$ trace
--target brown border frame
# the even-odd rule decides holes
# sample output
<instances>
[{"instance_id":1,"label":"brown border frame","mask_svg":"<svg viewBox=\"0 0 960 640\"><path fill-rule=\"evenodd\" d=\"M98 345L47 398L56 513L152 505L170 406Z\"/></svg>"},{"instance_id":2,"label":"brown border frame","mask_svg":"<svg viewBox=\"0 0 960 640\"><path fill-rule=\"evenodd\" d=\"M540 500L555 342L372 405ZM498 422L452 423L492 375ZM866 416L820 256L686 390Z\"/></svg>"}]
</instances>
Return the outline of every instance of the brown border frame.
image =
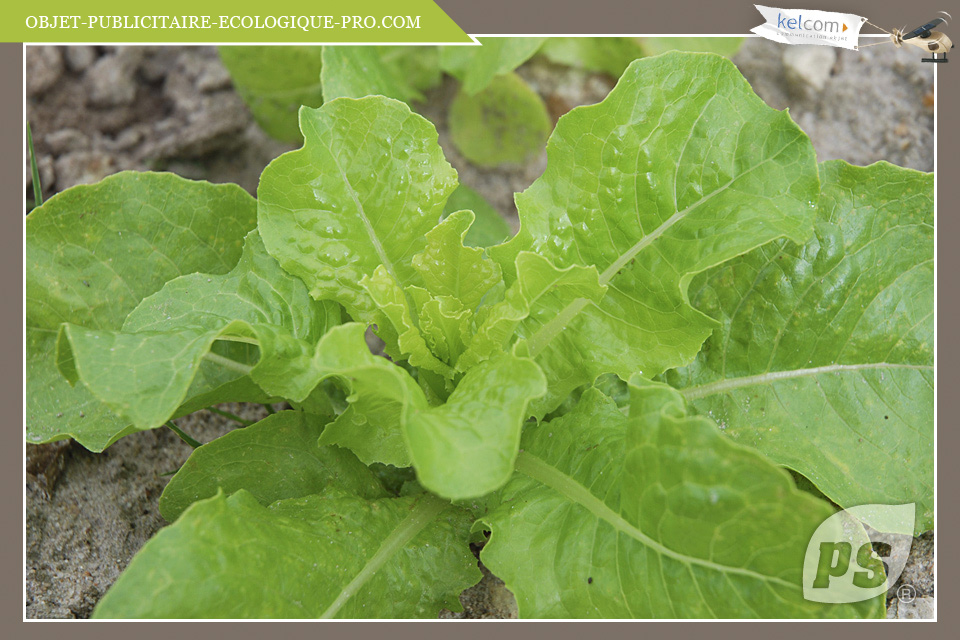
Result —
<instances>
[{"instance_id":1,"label":"brown border frame","mask_svg":"<svg viewBox=\"0 0 960 640\"><path fill-rule=\"evenodd\" d=\"M751 2L736 3L683 0L657 3L641 0L439 0L438 4L469 34L660 33L743 34L761 21ZM261 637L267 630L258 623L228 623L205 629L202 622L176 623L176 628L136 623L83 623L68 630L51 628L42 622L23 623L22 427L8 424L6 447L2 447L2 473L10 477L2 485L4 539L8 541L1 552L4 579L0 600L7 637L44 638L68 634L72 638L165 638L185 634L190 637L214 633L234 638ZM19 44L0 44L0 121L6 134L0 138L0 177L4 199L0 256L5 277L0 280L0 299L23 298L23 144L22 127L23 47ZM841 633L846 637L869 634L870 638L901 636L906 630L894 624L864 626L856 623L760 623L737 622L693 630L690 623L632 622L595 623L510 622L511 628L498 628L495 633L519 634L537 631L558 639L581 638L590 633L647 635L699 633L740 639L751 636L808 638L810 634ZM960 102L960 56L953 65L937 65L937 129L937 275L960 272L960 254L950 241L960 236L960 220L953 213L960 198L958 125L948 116ZM959 394L948 393L938 400L938 496L947 488L946 508L937 511L937 548L953 550L959 523L956 510L950 508L951 489L960 485L960 465L951 464L960 436L951 416L960 412ZM310 623L286 623L282 632L314 636L329 633L353 637L448 635L471 637L491 634L491 629L461 622L456 630L432 625L454 623L441 622L337 623L335 629L319 628ZM873 23L893 25L927 19L948 6L928 0L901 1L889 0L840 0L816 3L805 0L789 5L867 15ZM10 415L23 416L23 308L16 314L12 303L2 308L2 353L6 362L0 396ZM957 558L950 552L938 557L938 571L937 602L949 603L938 612L939 621L916 632L936 637L947 633L949 621L957 616L956 601L960 585L949 577L956 574ZM937 346L938 380L938 388L952 389L960 375L954 366L960 343L947 335ZM947 296L938 295L937 326L949 332L960 321L960 296L953 295L951 280L943 279ZM15 371L12 355L21 354ZM587 626L603 624L599 631ZM826 624L815 628L800 626Z\"/></svg>"}]
</instances>

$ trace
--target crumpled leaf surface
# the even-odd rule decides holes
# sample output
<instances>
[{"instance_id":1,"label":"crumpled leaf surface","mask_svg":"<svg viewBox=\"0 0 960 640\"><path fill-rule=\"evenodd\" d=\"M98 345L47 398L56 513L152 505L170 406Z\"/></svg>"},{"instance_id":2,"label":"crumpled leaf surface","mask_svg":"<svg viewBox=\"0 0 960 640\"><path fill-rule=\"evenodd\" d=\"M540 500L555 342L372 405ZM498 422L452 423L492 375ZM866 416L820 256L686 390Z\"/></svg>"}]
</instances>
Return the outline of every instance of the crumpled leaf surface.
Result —
<instances>
[{"instance_id":1,"label":"crumpled leaf surface","mask_svg":"<svg viewBox=\"0 0 960 640\"><path fill-rule=\"evenodd\" d=\"M299 498L321 492L332 486L364 498L373 499L387 496L377 477L351 453L344 448L318 445L318 439L326 423L323 419L298 411L281 411L245 428L234 430L196 449L165 487L159 502L160 512L166 520L173 523L192 503L215 496L220 489L228 496L243 488L265 506L282 499Z\"/></svg>"},{"instance_id":2,"label":"crumpled leaf surface","mask_svg":"<svg viewBox=\"0 0 960 640\"><path fill-rule=\"evenodd\" d=\"M72 437L90 450L99 451L130 431L128 422L117 417L82 385L71 387L56 368L55 351L59 325L66 320L96 330L117 330L142 299L158 291L169 279L199 271L216 274L230 271L240 257L244 236L256 226L256 202L238 186L189 181L171 174L123 172L94 185L74 187L57 195L26 217L27 441L36 443Z\"/></svg>"},{"instance_id":3,"label":"crumpled leaf surface","mask_svg":"<svg viewBox=\"0 0 960 640\"><path fill-rule=\"evenodd\" d=\"M694 274L781 236L804 242L811 232L815 205L819 193L815 155L808 138L785 114L765 106L730 61L712 54L672 53L633 62L612 92L598 105L577 108L561 118L548 144L547 172L516 199L522 223L518 235L488 252L502 267L508 286L517 278L513 262L520 251L534 251L548 258L559 268L575 265L595 267L608 291L601 301L545 299L554 303L518 329L550 382L548 394L538 405L538 416L557 406L574 388L590 382L601 373L615 373L625 379L637 372L649 377L691 361L716 323L689 305L686 296L687 281Z\"/></svg>"},{"instance_id":4,"label":"crumpled leaf surface","mask_svg":"<svg viewBox=\"0 0 960 640\"><path fill-rule=\"evenodd\" d=\"M276 502L266 508L244 489L229 497L222 494L193 504L178 520L148 541L94 610L95 618L387 618L436 617L441 607L458 608L458 594L482 577L468 546L470 514L428 494L369 500L336 490Z\"/></svg>"},{"instance_id":5,"label":"crumpled leaf surface","mask_svg":"<svg viewBox=\"0 0 960 640\"><path fill-rule=\"evenodd\" d=\"M62 326L57 352L59 369L70 382L80 381L114 412L129 419L138 430L162 426L186 400L205 358L220 372L234 379L247 375L268 395L302 401L319 382L311 367L315 344L330 327L340 323L340 308L335 302L312 300L302 282L282 270L274 259L267 254L257 233L253 232L247 237L242 258L230 273L223 275L192 274L171 280L157 293L143 300L129 315L120 331L98 330L67 323ZM255 343L259 349L254 362L236 361L238 349L211 352L216 340L241 341L241 352L250 350L244 341ZM226 396L212 399L214 404L233 399ZM228 381L221 379L207 387L212 389Z\"/></svg>"},{"instance_id":6,"label":"crumpled leaf surface","mask_svg":"<svg viewBox=\"0 0 960 640\"><path fill-rule=\"evenodd\" d=\"M776 461L801 473L843 508L866 503L900 504L917 501L917 534L933 525L934 237L933 176L879 162L863 169L835 160L821 165L822 187L815 236L803 245L783 240L765 246L703 275L692 285L691 302L721 323L693 364L666 376L702 412L712 416L728 436L759 449Z\"/></svg>"},{"instance_id":7,"label":"crumpled leaf surface","mask_svg":"<svg viewBox=\"0 0 960 640\"><path fill-rule=\"evenodd\" d=\"M294 143L303 140L297 124L297 112L300 106L319 107L323 101L321 82L322 47L291 45L283 46L244 46L219 46L218 51L236 89L246 103L258 124L268 135L281 141Z\"/></svg>"},{"instance_id":8,"label":"crumpled leaf surface","mask_svg":"<svg viewBox=\"0 0 960 640\"><path fill-rule=\"evenodd\" d=\"M452 213L426 234L426 245L423 252L413 257L413 265L422 278L426 289L434 296L448 296L458 300L470 311L476 310L485 295L503 279L497 263L484 259L484 250L465 246L466 237L475 217L471 211L464 210Z\"/></svg>"},{"instance_id":9,"label":"crumpled leaf surface","mask_svg":"<svg viewBox=\"0 0 960 640\"><path fill-rule=\"evenodd\" d=\"M439 62L439 51L437 47L395 46L323 46L323 63L321 75L324 99L328 101L341 97L359 98L370 95L381 95L409 103L423 100L425 91L439 84L441 77Z\"/></svg>"},{"instance_id":10,"label":"crumpled leaf surface","mask_svg":"<svg viewBox=\"0 0 960 640\"><path fill-rule=\"evenodd\" d=\"M425 247L424 235L440 221L446 199L456 186L456 173L443 157L433 125L397 101L380 97L370 97L357 100L343 98L326 103L320 110L301 109L301 126L305 136L304 148L283 155L265 168L258 191L259 227L266 247L284 269L304 280L315 299L337 300L355 320L378 324L397 320L385 318L362 281L381 267L398 288L421 284L411 259ZM404 356L393 336L384 335L388 351L394 358Z\"/></svg>"},{"instance_id":11,"label":"crumpled leaf surface","mask_svg":"<svg viewBox=\"0 0 960 640\"><path fill-rule=\"evenodd\" d=\"M556 316L549 311L571 300L586 299L599 302L608 289L599 283L597 270L593 267L570 266L560 270L547 259L533 252L521 252L516 259L517 279L504 295L503 300L483 308L478 316L477 329L472 335L465 351L457 361L459 371L466 371L480 362L502 352L523 321L550 323Z\"/></svg>"},{"instance_id":12,"label":"crumpled leaf surface","mask_svg":"<svg viewBox=\"0 0 960 640\"><path fill-rule=\"evenodd\" d=\"M380 265L374 271L373 276L365 276L360 282L378 309L377 335L384 340L386 353L397 360L406 359L414 366L450 378L455 374L449 365L438 358L429 346L419 324L414 318L414 312L411 300L416 304L415 285L408 286L405 291L384 266Z\"/></svg>"},{"instance_id":13,"label":"crumpled leaf surface","mask_svg":"<svg viewBox=\"0 0 960 640\"><path fill-rule=\"evenodd\" d=\"M568 415L525 430L516 475L500 493L500 505L481 519L493 532L480 557L516 596L522 618L712 618L877 617L883 615L883 597L855 604L826 606L803 599L801 581L804 552L812 533L834 510L826 503L796 489L786 473L755 451L722 437L708 418L687 416L680 395L668 387L639 381L631 390L630 417L625 416L612 401L594 388L585 392L578 406Z\"/></svg>"},{"instance_id":14,"label":"crumpled leaf surface","mask_svg":"<svg viewBox=\"0 0 960 640\"><path fill-rule=\"evenodd\" d=\"M418 313L419 326L429 350L444 362L456 362L465 347L465 341L471 333L471 322L474 314L458 298L448 295L432 296L429 291L416 287L409 287L407 291L413 299Z\"/></svg>"},{"instance_id":15,"label":"crumpled leaf surface","mask_svg":"<svg viewBox=\"0 0 960 640\"><path fill-rule=\"evenodd\" d=\"M403 467L413 465L422 484L435 493L449 499L471 498L501 487L509 476L518 450L520 429L528 416L528 403L544 393L544 380L539 368L528 359L506 353L467 372L444 404L432 405L414 379L401 368L360 348L363 343L363 325L347 324L333 329L321 340L315 361L318 374L343 380L349 387L351 404L345 412L325 428L319 443L348 447L366 464L377 462Z\"/></svg>"}]
</instances>

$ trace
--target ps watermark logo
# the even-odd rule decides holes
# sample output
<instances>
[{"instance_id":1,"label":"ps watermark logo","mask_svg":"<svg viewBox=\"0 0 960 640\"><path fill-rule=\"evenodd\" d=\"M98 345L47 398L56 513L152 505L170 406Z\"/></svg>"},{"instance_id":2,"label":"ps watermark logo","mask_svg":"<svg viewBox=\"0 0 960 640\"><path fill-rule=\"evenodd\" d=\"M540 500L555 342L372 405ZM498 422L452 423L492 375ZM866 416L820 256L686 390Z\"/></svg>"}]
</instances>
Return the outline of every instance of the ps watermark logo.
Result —
<instances>
[{"instance_id":1,"label":"ps watermark logo","mask_svg":"<svg viewBox=\"0 0 960 640\"><path fill-rule=\"evenodd\" d=\"M803 591L805 599L825 603L851 603L869 599L885 593L896 582L903 570L912 545L915 514L915 504L899 505L864 505L847 509L834 514L820 525L809 542L804 558L803 575Z\"/></svg>"}]
</instances>

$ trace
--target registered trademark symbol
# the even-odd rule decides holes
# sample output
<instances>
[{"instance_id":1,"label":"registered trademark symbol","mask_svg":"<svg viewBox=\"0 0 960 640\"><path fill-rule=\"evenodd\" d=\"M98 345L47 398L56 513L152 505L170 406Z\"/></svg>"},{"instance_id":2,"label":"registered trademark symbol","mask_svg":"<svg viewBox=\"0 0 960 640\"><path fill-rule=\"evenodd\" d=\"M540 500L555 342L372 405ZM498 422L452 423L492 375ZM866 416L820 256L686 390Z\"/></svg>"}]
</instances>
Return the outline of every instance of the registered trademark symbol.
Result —
<instances>
[{"instance_id":1,"label":"registered trademark symbol","mask_svg":"<svg viewBox=\"0 0 960 640\"><path fill-rule=\"evenodd\" d=\"M900 602L907 604L912 603L916 597L916 588L909 584L902 584L897 590L897 597Z\"/></svg>"}]
</instances>

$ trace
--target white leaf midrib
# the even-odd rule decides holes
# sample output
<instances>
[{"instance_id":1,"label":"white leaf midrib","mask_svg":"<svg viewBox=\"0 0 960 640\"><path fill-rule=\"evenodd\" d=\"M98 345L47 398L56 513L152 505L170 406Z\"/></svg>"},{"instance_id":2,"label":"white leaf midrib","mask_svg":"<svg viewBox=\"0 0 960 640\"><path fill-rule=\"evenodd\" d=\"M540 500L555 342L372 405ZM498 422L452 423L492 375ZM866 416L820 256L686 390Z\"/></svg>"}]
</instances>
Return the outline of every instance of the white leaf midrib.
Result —
<instances>
[{"instance_id":1,"label":"white leaf midrib","mask_svg":"<svg viewBox=\"0 0 960 640\"><path fill-rule=\"evenodd\" d=\"M411 512L385 539L377 551L349 583L341 591L319 618L331 620L347 602L351 598L370 580L383 565L437 517L447 505L444 501L429 494L424 494L424 496Z\"/></svg>"},{"instance_id":2,"label":"white leaf midrib","mask_svg":"<svg viewBox=\"0 0 960 640\"><path fill-rule=\"evenodd\" d=\"M768 384L782 380L817 376L830 373L853 372L872 370L897 370L901 369L927 371L934 369L932 365L921 365L901 364L881 362L848 365L840 364L835 364L816 367L790 370L770 371L757 375L732 378L727 378L703 385L679 389L680 393L688 400L693 400L730 391L741 388Z\"/></svg>"},{"instance_id":3,"label":"white leaf midrib","mask_svg":"<svg viewBox=\"0 0 960 640\"><path fill-rule=\"evenodd\" d=\"M570 501L581 506L610 525L617 531L626 535L655 552L687 565L694 565L724 574L737 574L756 580L771 583L796 591L801 590L801 586L778 577L764 574L749 569L724 565L708 560L691 556L672 550L647 535L616 512L576 480L553 466L527 452L521 452L516 461L516 470L554 490Z\"/></svg>"},{"instance_id":4,"label":"white leaf midrib","mask_svg":"<svg viewBox=\"0 0 960 640\"><path fill-rule=\"evenodd\" d=\"M705 195L695 202L676 212L650 233L645 235L613 261L599 276L599 284L608 285L619 272L644 249L649 246L685 217L728 189L737 181L780 156L793 141L792 139L770 156L732 178L725 184ZM564 307L557 315L562 317L561 321L545 323L527 340L530 344L539 346L537 350L531 349L531 355L535 356L590 302L584 298L577 298ZM540 336L547 329L546 337Z\"/></svg>"}]
</instances>

